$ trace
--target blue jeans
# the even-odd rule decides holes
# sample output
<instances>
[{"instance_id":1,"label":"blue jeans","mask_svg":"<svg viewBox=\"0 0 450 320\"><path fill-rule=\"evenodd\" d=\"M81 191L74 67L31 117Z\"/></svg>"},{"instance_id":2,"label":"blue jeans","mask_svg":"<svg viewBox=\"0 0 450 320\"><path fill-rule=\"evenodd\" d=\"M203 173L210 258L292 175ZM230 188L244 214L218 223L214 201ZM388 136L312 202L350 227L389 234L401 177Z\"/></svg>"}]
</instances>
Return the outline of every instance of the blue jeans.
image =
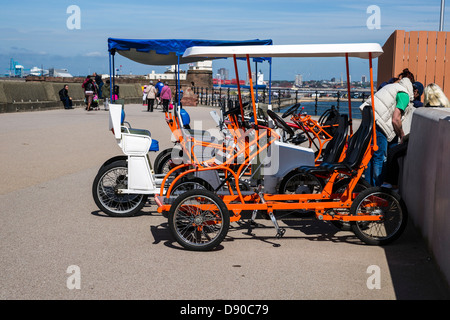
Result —
<instances>
[{"instance_id":1,"label":"blue jeans","mask_svg":"<svg viewBox=\"0 0 450 320\"><path fill-rule=\"evenodd\" d=\"M369 182L373 186L381 186L384 180L385 169L385 165L387 158L388 143L387 138L384 133L377 128L376 134L378 149L379 150L375 151L365 171L365 180Z\"/></svg>"}]
</instances>

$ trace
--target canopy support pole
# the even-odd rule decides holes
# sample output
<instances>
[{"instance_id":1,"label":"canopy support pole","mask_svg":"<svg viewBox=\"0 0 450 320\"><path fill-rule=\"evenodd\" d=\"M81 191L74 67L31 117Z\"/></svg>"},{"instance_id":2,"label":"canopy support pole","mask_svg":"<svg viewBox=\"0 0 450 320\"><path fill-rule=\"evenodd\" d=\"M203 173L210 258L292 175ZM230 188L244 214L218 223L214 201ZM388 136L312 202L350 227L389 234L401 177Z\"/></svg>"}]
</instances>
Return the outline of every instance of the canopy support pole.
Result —
<instances>
[{"instance_id":1,"label":"canopy support pole","mask_svg":"<svg viewBox=\"0 0 450 320\"><path fill-rule=\"evenodd\" d=\"M111 55L111 51L109 51L109 72L110 88L110 97L109 97L112 104L112 90L111 90L112 76L111 68L112 62Z\"/></svg>"},{"instance_id":2,"label":"canopy support pole","mask_svg":"<svg viewBox=\"0 0 450 320\"><path fill-rule=\"evenodd\" d=\"M238 70L237 63L236 55L233 55L234 64L236 77L237 83L238 95L240 107L241 111L242 121L244 121L244 112L243 108L241 92L239 76Z\"/></svg>"},{"instance_id":3,"label":"canopy support pole","mask_svg":"<svg viewBox=\"0 0 450 320\"><path fill-rule=\"evenodd\" d=\"M257 106L259 102L258 99L258 74L257 67L258 63L259 62L255 61L255 78L256 76L255 85L255 94L256 92L255 99Z\"/></svg>"},{"instance_id":4,"label":"canopy support pole","mask_svg":"<svg viewBox=\"0 0 450 320\"><path fill-rule=\"evenodd\" d=\"M111 97L111 101L114 102L115 102L115 98L113 101L113 97L115 96L114 92L115 86L115 52L113 52L112 55L112 83L110 80L110 91L112 95Z\"/></svg>"},{"instance_id":5,"label":"canopy support pole","mask_svg":"<svg viewBox=\"0 0 450 320\"><path fill-rule=\"evenodd\" d=\"M352 115L351 100L351 93L350 88L351 84L350 81L349 68L349 64L348 53L345 54L346 62L346 66L347 84L347 94L349 111L349 115L350 131L350 135L354 134L353 133Z\"/></svg>"},{"instance_id":6,"label":"canopy support pole","mask_svg":"<svg viewBox=\"0 0 450 320\"><path fill-rule=\"evenodd\" d=\"M272 58L269 58L269 100L268 109L271 110L272 110L271 98L272 98L271 88L272 88L271 84L272 76Z\"/></svg>"},{"instance_id":7,"label":"canopy support pole","mask_svg":"<svg viewBox=\"0 0 450 320\"><path fill-rule=\"evenodd\" d=\"M178 54L177 71L177 103L179 108L181 105L180 92L181 94L180 77L180 57Z\"/></svg>"},{"instance_id":8,"label":"canopy support pole","mask_svg":"<svg viewBox=\"0 0 450 320\"><path fill-rule=\"evenodd\" d=\"M370 76L371 96L371 101L373 116L373 151L377 151L378 149L376 135L376 128L375 113L374 100L374 86L373 71L372 58L372 54L373 53L369 52L369 60Z\"/></svg>"}]
</instances>

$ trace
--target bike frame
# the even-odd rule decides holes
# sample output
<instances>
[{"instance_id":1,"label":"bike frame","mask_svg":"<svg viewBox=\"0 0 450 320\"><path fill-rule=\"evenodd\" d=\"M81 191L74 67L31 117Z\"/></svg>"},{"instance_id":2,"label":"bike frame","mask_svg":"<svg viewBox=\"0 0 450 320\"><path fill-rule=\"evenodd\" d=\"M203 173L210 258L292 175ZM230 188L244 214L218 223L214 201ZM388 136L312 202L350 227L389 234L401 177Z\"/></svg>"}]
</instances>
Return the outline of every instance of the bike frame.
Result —
<instances>
[{"instance_id":1,"label":"bike frame","mask_svg":"<svg viewBox=\"0 0 450 320\"><path fill-rule=\"evenodd\" d=\"M274 210L313 210L317 218L321 220L352 221L376 221L380 219L379 215L367 216L351 216L347 214L342 214L338 211L330 215L331 210L342 209L349 209L352 204L353 191L373 154L377 149L375 123L375 111L372 103L373 118L371 140L366 149L358 168L354 172L344 193L336 195L332 193L333 185L341 173L338 169L332 173L321 193L315 194L271 194L259 192L254 192L244 195L236 185L236 195L230 189L230 195L219 195L226 205L229 211L234 212L229 221L238 221L241 217L241 211L261 210L266 211L272 218ZM372 59L374 54L382 54L381 46L373 44L361 46L363 50L356 45L320 45L303 47L299 46L272 46L268 48L257 49L255 54L267 57L284 57L288 56L295 57L326 56L344 56L346 60L346 67L349 68L348 59L350 53L354 56L368 58L369 64L371 95L372 101L374 101L374 85ZM236 54L247 57L248 70L253 111L256 116L256 109L249 61L250 55L254 48L248 46L244 47L212 48L189 48L184 55L191 56L218 57L233 56L236 70ZM237 182L238 174L244 167L245 163L251 161L253 157L249 157L236 173L226 166L219 166L211 168L196 168L186 172L194 172L198 170L224 170L232 174ZM164 201L162 194L156 197L159 212L170 211L170 201ZM270 140L264 145L257 145L258 149L255 156L270 146L274 140ZM255 122L254 126L256 139L258 142L259 130L258 122L255 116ZM273 129L266 128L269 135L278 138ZM182 178L178 175L177 179Z\"/></svg>"}]
</instances>

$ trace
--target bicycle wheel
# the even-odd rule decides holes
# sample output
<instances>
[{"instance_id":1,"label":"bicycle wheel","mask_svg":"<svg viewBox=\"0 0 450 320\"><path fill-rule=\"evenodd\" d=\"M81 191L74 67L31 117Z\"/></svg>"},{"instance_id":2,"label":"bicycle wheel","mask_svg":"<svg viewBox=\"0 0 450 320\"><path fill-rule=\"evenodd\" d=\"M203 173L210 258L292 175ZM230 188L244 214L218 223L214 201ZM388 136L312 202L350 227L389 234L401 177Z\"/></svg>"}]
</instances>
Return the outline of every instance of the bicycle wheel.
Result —
<instances>
[{"instance_id":1,"label":"bicycle wheel","mask_svg":"<svg viewBox=\"0 0 450 320\"><path fill-rule=\"evenodd\" d=\"M172 198L172 196L177 197L182 194L190 190L197 190L199 189L204 190L208 190L212 191L212 187L204 180L203 179L194 177L195 178L188 178L184 179L181 181L177 182L175 186L174 186L170 195Z\"/></svg>"},{"instance_id":2,"label":"bicycle wheel","mask_svg":"<svg viewBox=\"0 0 450 320\"><path fill-rule=\"evenodd\" d=\"M157 156L154 161L153 169L154 167L155 171L156 173L156 168L160 167L159 166L160 160L161 162L162 157L168 153L171 153L173 148L167 148L169 149L162 150Z\"/></svg>"},{"instance_id":3,"label":"bicycle wheel","mask_svg":"<svg viewBox=\"0 0 450 320\"><path fill-rule=\"evenodd\" d=\"M324 186L323 180L311 174L301 172L297 171L290 171L282 180L279 187L279 194L307 194L320 193Z\"/></svg>"},{"instance_id":4,"label":"bicycle wheel","mask_svg":"<svg viewBox=\"0 0 450 320\"><path fill-rule=\"evenodd\" d=\"M225 237L228 231L230 223L230 219L229 212L224 202L214 193L208 190L194 189L186 192L180 195L171 206L168 216L169 227L177 242L186 249L197 251L204 251L211 250L217 247Z\"/></svg>"},{"instance_id":5,"label":"bicycle wheel","mask_svg":"<svg viewBox=\"0 0 450 320\"><path fill-rule=\"evenodd\" d=\"M128 174L127 161L121 160L112 163L101 168L95 177L92 188L92 192L94 200L99 209L110 216L117 217L128 217L133 216L142 209L147 200L148 196L141 194L118 194L117 189L126 189L128 184Z\"/></svg>"},{"instance_id":6,"label":"bicycle wheel","mask_svg":"<svg viewBox=\"0 0 450 320\"><path fill-rule=\"evenodd\" d=\"M406 207L403 201L399 195L390 189L379 187L371 187L361 192L354 200L350 209L350 214L356 216L379 215L381 219L377 221L358 221L352 222L352 230L358 238L368 245L386 245L397 239L401 235L405 228L407 223L408 215Z\"/></svg>"}]
</instances>

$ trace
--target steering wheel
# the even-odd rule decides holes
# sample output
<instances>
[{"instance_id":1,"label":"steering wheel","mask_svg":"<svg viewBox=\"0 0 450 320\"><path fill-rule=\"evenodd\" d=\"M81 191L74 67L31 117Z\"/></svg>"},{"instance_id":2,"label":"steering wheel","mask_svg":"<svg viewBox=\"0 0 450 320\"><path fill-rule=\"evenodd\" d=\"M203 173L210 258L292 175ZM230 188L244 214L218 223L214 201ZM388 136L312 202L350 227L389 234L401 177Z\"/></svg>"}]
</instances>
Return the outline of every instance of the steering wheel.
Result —
<instances>
[{"instance_id":1,"label":"steering wheel","mask_svg":"<svg viewBox=\"0 0 450 320\"><path fill-rule=\"evenodd\" d=\"M291 115L296 112L296 110L300 107L300 103L296 103L298 104L295 104L288 109L288 110L283 113L282 118L285 118Z\"/></svg>"},{"instance_id":2,"label":"steering wheel","mask_svg":"<svg viewBox=\"0 0 450 320\"><path fill-rule=\"evenodd\" d=\"M291 138L295 134L292 128L277 114L276 113L269 109L268 111L267 109L267 113L272 120L273 120L276 125L276 126L281 128L286 132L288 133Z\"/></svg>"}]
</instances>

